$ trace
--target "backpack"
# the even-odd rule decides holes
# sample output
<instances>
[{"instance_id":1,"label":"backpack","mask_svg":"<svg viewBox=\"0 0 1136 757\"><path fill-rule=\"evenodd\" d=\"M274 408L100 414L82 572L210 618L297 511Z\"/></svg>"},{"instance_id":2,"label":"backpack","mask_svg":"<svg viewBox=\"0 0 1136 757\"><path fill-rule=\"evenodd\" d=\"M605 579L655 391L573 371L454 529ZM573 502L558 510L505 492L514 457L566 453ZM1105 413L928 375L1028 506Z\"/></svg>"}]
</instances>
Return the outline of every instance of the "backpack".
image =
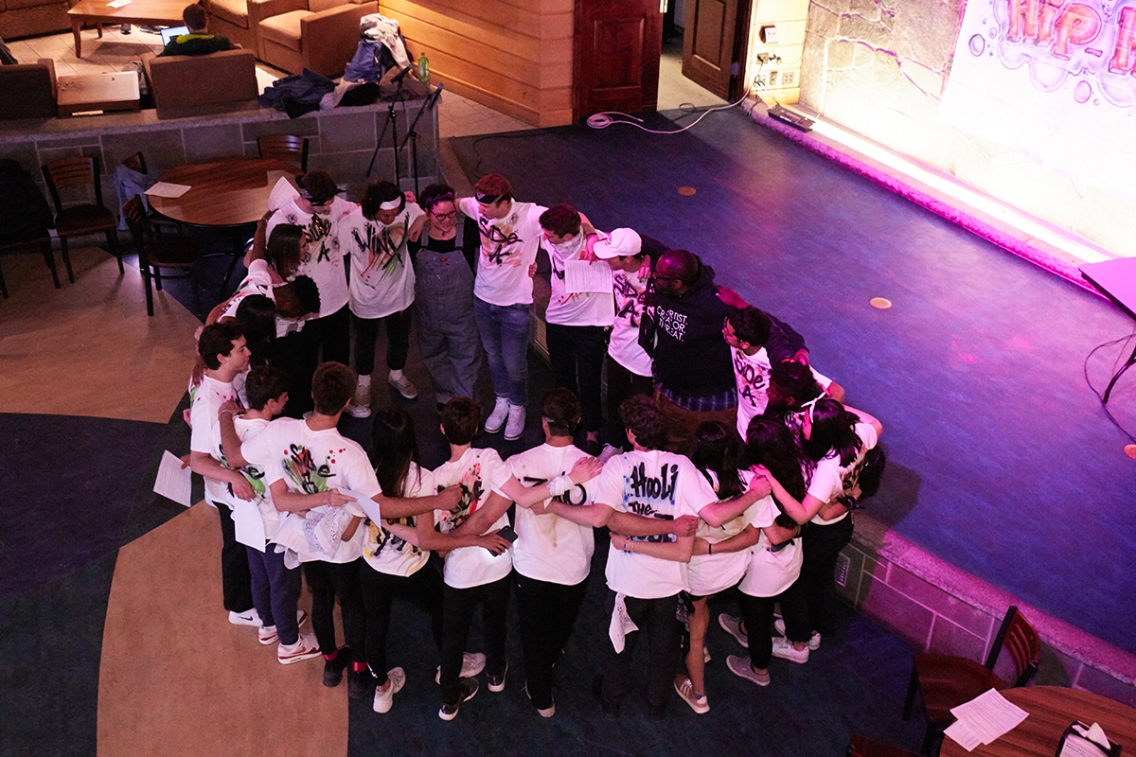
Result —
<instances>
[{"instance_id":1,"label":"backpack","mask_svg":"<svg viewBox=\"0 0 1136 757\"><path fill-rule=\"evenodd\" d=\"M29 172L13 159L1 159L0 164L0 244L8 244L41 239L48 236L48 230L53 224L53 216L44 195L33 181Z\"/></svg>"}]
</instances>

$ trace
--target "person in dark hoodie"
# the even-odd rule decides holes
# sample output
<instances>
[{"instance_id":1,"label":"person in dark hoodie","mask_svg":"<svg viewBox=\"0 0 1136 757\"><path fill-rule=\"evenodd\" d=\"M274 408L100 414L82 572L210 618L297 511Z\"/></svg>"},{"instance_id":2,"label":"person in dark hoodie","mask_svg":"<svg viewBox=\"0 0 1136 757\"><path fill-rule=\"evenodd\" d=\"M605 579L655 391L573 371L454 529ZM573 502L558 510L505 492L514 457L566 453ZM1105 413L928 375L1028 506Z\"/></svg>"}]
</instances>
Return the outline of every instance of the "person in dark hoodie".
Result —
<instances>
[{"instance_id":1,"label":"person in dark hoodie","mask_svg":"<svg viewBox=\"0 0 1136 757\"><path fill-rule=\"evenodd\" d=\"M656 400L669 424L667 450L689 455L694 449L694 430L704 421L720 421L732 428L736 421L736 391L730 351L720 335L729 307L719 298L713 270L702 263L698 256L686 250L668 250L655 263L647 304L652 312L653 335L643 334L644 338L653 343L653 374Z\"/></svg>"}]
</instances>

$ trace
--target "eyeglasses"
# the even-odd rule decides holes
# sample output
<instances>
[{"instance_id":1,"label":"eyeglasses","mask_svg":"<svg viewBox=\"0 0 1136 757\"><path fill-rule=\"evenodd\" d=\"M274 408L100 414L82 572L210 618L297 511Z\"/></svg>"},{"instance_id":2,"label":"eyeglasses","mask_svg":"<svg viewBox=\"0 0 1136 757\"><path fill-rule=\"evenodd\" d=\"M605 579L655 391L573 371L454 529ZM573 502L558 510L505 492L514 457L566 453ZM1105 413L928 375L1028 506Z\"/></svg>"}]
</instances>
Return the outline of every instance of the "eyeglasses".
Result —
<instances>
[{"instance_id":1,"label":"eyeglasses","mask_svg":"<svg viewBox=\"0 0 1136 757\"><path fill-rule=\"evenodd\" d=\"M456 219L457 215L457 211L455 210L445 213L431 213L432 216L438 220L443 221L447 221Z\"/></svg>"}]
</instances>

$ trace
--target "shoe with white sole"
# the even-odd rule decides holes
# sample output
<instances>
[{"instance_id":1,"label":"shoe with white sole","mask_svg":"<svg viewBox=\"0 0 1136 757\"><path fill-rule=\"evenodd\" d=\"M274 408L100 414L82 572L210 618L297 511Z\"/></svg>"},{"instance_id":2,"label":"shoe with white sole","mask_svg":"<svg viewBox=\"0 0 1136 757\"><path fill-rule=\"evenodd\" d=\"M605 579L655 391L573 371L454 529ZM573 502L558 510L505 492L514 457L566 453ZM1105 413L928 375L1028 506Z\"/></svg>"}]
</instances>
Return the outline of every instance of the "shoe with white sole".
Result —
<instances>
[{"instance_id":1,"label":"shoe with white sole","mask_svg":"<svg viewBox=\"0 0 1136 757\"><path fill-rule=\"evenodd\" d=\"M729 670L736 675L745 679L749 680L759 686L768 686L771 680L768 672L760 673L754 670L749 657L742 657L729 655L726 662Z\"/></svg>"},{"instance_id":2,"label":"shoe with white sole","mask_svg":"<svg viewBox=\"0 0 1136 757\"><path fill-rule=\"evenodd\" d=\"M719 625L726 631L731 634L741 646L748 649L748 640L747 633L741 629L741 622L740 618L722 612L718 617Z\"/></svg>"},{"instance_id":3,"label":"shoe with white sole","mask_svg":"<svg viewBox=\"0 0 1136 757\"><path fill-rule=\"evenodd\" d=\"M394 694L403 688L406 678L404 670L400 667L395 667L387 672L388 680L388 685L385 691L376 685L373 706L374 712L382 714L389 712L393 704Z\"/></svg>"},{"instance_id":4,"label":"shoe with white sole","mask_svg":"<svg viewBox=\"0 0 1136 757\"><path fill-rule=\"evenodd\" d=\"M695 713L702 714L709 712L708 700L706 694L698 695L694 693L692 681L687 677L683 677L681 681L676 681L674 687L679 696L688 704Z\"/></svg>"},{"instance_id":5,"label":"shoe with white sole","mask_svg":"<svg viewBox=\"0 0 1136 757\"><path fill-rule=\"evenodd\" d=\"M467 653L463 653L462 667L459 676L461 678L472 678L478 675L484 670L486 663L486 656L482 653ZM436 669L435 681L440 686L441 669L439 665Z\"/></svg>"},{"instance_id":6,"label":"shoe with white sole","mask_svg":"<svg viewBox=\"0 0 1136 757\"><path fill-rule=\"evenodd\" d=\"M406 399L415 399L418 395L418 391L415 385L404 375L396 377L391 374L388 378L388 383L393 387Z\"/></svg>"},{"instance_id":7,"label":"shoe with white sole","mask_svg":"<svg viewBox=\"0 0 1136 757\"><path fill-rule=\"evenodd\" d=\"M279 644L277 654L278 661L282 664L290 664L320 656L319 646L314 634L301 634L295 644L287 645Z\"/></svg>"},{"instance_id":8,"label":"shoe with white sole","mask_svg":"<svg viewBox=\"0 0 1136 757\"><path fill-rule=\"evenodd\" d=\"M524 431L526 419L526 408L522 405L514 405L510 404L508 410L504 436L505 440L513 441L521 438Z\"/></svg>"},{"instance_id":9,"label":"shoe with white sole","mask_svg":"<svg viewBox=\"0 0 1136 757\"><path fill-rule=\"evenodd\" d=\"M708 648L704 646L703 649L703 660L704 664L711 662L712 658Z\"/></svg>"},{"instance_id":10,"label":"shoe with white sole","mask_svg":"<svg viewBox=\"0 0 1136 757\"><path fill-rule=\"evenodd\" d=\"M440 719L447 721L453 720L457 715L461 705L473 698L478 690L478 682L472 678L462 678L459 682L459 699L456 704L450 705L443 703L440 708L438 714Z\"/></svg>"},{"instance_id":11,"label":"shoe with white sole","mask_svg":"<svg viewBox=\"0 0 1136 757\"><path fill-rule=\"evenodd\" d=\"M508 668L507 663L504 669L499 675L488 675L488 688L490 692L497 693L504 691Z\"/></svg>"},{"instance_id":12,"label":"shoe with white sole","mask_svg":"<svg viewBox=\"0 0 1136 757\"><path fill-rule=\"evenodd\" d=\"M814 631L811 635L807 645L809 650L816 651L819 647L821 643L821 635ZM774 620L774 627L777 632L783 636L787 635L784 620L780 618Z\"/></svg>"},{"instance_id":13,"label":"shoe with white sole","mask_svg":"<svg viewBox=\"0 0 1136 757\"><path fill-rule=\"evenodd\" d=\"M807 648L800 650L796 649L788 639L783 637L774 637L772 647L772 655L776 657L788 660L799 664L803 664L807 662L809 657L809 649Z\"/></svg>"},{"instance_id":14,"label":"shoe with white sole","mask_svg":"<svg viewBox=\"0 0 1136 757\"><path fill-rule=\"evenodd\" d=\"M368 418L371 414L370 406L371 402L371 387L369 382L365 384L360 382L357 387L355 394L347 408L347 413L353 417L360 418Z\"/></svg>"},{"instance_id":15,"label":"shoe with white sole","mask_svg":"<svg viewBox=\"0 0 1136 757\"><path fill-rule=\"evenodd\" d=\"M510 409L510 404L507 398L501 397L497 397L494 409L487 418L484 425L484 432L490 434L497 433L504 425Z\"/></svg>"},{"instance_id":16,"label":"shoe with white sole","mask_svg":"<svg viewBox=\"0 0 1136 757\"><path fill-rule=\"evenodd\" d=\"M269 645L278 642L279 638L276 626L261 626L258 630L258 641L263 645ZM297 628L305 624L308 619L307 613L302 610L297 610Z\"/></svg>"},{"instance_id":17,"label":"shoe with white sole","mask_svg":"<svg viewBox=\"0 0 1136 757\"><path fill-rule=\"evenodd\" d=\"M257 610L254 608L240 613L233 611L229 611L229 622L234 625L257 627L261 627L263 624Z\"/></svg>"}]
</instances>

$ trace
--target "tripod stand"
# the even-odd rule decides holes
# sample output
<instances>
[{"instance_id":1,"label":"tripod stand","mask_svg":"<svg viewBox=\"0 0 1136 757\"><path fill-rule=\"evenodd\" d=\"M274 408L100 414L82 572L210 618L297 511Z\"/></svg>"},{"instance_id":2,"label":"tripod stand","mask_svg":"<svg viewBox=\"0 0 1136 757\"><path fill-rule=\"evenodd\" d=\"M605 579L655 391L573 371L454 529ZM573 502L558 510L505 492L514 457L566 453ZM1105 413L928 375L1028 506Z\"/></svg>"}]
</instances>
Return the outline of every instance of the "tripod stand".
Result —
<instances>
[{"instance_id":1,"label":"tripod stand","mask_svg":"<svg viewBox=\"0 0 1136 757\"><path fill-rule=\"evenodd\" d=\"M391 84L397 84L396 91L390 102L387 118L377 140L367 172L366 177L370 177L387 131L389 127L392 134L392 146L394 150L395 174L396 185L400 176L400 164L399 153L400 149L397 132L397 106L402 100L403 82L407 74L412 70L413 66L408 66L391 80Z\"/></svg>"},{"instance_id":2,"label":"tripod stand","mask_svg":"<svg viewBox=\"0 0 1136 757\"><path fill-rule=\"evenodd\" d=\"M417 154L417 144L418 134L415 129L422 116L428 111L434 108L440 99L441 93L444 88L444 83L439 83L438 87L428 96L419 111L410 125L407 135L398 150L404 149L408 141L411 146L411 165L414 178L414 189L416 196L419 192L419 174ZM397 170L397 154L396 150L396 172Z\"/></svg>"}]
</instances>

